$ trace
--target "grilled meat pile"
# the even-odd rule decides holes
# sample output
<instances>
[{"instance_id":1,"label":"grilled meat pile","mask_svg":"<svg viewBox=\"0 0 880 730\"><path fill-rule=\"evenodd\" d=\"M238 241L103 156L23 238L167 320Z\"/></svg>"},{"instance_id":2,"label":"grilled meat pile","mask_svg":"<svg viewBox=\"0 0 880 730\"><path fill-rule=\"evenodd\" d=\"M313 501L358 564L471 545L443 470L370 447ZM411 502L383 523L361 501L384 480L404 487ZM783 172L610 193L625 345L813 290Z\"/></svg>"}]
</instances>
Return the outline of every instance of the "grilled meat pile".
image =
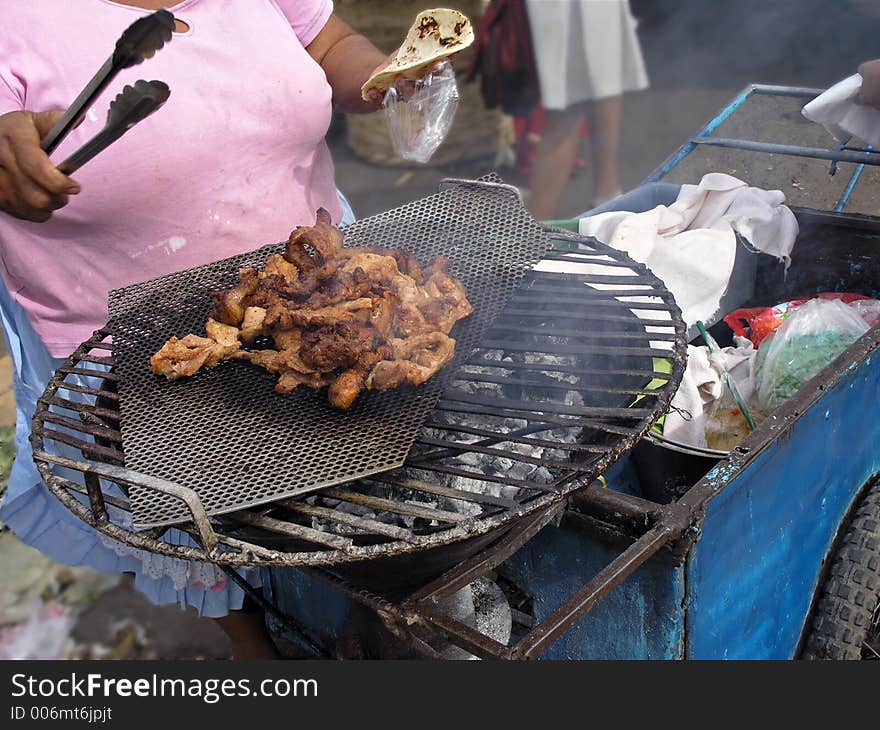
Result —
<instances>
[{"instance_id":1,"label":"grilled meat pile","mask_svg":"<svg viewBox=\"0 0 880 730\"><path fill-rule=\"evenodd\" d=\"M342 248L343 237L324 209L318 209L316 226L297 228L291 235L283 254L269 255L263 270L242 269L237 287L213 293L214 307L206 325L206 336L171 337L151 359L151 370L170 379L189 376L229 358L247 360L279 376L275 391L287 394L302 385L313 388L328 386L328 399L335 408L348 409L363 389L385 391L407 383L418 387L452 359L456 343L448 334L455 323L473 312L462 283L447 273L448 260L438 256L424 268L410 255L397 249L369 248Z\"/></svg>"}]
</instances>

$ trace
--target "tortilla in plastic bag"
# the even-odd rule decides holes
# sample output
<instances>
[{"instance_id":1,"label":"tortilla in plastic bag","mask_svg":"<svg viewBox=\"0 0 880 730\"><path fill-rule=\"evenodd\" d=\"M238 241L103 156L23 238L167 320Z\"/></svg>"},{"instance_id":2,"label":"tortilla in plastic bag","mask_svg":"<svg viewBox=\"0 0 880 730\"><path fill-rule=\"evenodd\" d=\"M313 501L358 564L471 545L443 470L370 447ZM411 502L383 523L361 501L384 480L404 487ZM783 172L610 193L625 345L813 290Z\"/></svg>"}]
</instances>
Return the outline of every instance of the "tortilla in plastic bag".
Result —
<instances>
[{"instance_id":1,"label":"tortilla in plastic bag","mask_svg":"<svg viewBox=\"0 0 880 730\"><path fill-rule=\"evenodd\" d=\"M383 92L387 91L398 76L414 79L423 77L433 64L463 50L473 43L474 39L473 27L469 19L458 11L450 9L433 9L421 12L416 18L403 43L389 65L371 77L362 87L362 99L368 100L367 91L374 89Z\"/></svg>"}]
</instances>

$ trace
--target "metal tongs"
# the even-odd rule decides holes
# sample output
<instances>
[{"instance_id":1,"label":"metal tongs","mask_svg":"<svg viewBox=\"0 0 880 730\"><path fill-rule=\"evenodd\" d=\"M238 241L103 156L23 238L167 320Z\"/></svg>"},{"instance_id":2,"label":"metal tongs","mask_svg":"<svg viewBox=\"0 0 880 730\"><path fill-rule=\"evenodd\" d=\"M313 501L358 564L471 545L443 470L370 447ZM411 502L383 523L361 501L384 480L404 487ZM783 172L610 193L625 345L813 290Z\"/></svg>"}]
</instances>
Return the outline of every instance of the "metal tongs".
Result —
<instances>
[{"instance_id":1,"label":"metal tongs","mask_svg":"<svg viewBox=\"0 0 880 730\"><path fill-rule=\"evenodd\" d=\"M49 155L81 121L90 107L120 71L138 64L151 57L171 39L174 27L174 16L166 10L159 10L134 22L120 37L112 54L42 141L41 147ZM127 86L111 103L105 128L57 167L64 173L71 173L123 135L127 130L162 106L170 94L169 86L159 81L139 81L132 86Z\"/></svg>"},{"instance_id":2,"label":"metal tongs","mask_svg":"<svg viewBox=\"0 0 880 730\"><path fill-rule=\"evenodd\" d=\"M161 107L170 95L170 88L161 81L150 81L138 80L133 86L127 85L119 95L110 103L105 126L101 131L56 167L67 176L71 174L123 135L126 131Z\"/></svg>"}]
</instances>

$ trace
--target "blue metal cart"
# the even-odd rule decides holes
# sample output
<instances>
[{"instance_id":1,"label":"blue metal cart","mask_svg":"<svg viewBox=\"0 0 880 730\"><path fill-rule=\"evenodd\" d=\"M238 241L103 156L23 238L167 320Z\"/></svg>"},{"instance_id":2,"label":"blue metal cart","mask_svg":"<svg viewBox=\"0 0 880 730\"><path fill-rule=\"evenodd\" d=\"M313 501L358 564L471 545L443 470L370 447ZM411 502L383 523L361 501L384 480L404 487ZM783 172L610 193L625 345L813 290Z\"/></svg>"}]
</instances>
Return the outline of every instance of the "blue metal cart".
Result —
<instances>
[{"instance_id":1,"label":"blue metal cart","mask_svg":"<svg viewBox=\"0 0 880 730\"><path fill-rule=\"evenodd\" d=\"M430 629L479 657L574 659L683 658L776 659L800 657L876 658L880 589L880 330L874 327L726 456L681 454L671 448L653 446L647 473L643 453L624 458L597 484L572 497L553 526L528 525L409 596L391 601L314 571L273 587L276 605L326 646L350 632L355 615L372 614L398 639L413 628ZM798 206L796 180L791 191L802 232L788 274L772 258L760 256L754 269L751 301L728 302L728 306L763 305L825 291L850 291L880 298L880 218L846 212L868 169L880 161L870 148L846 145L832 148L717 136L754 100L792 100L798 110L817 90L751 85L645 180L643 188L611 204L618 209L642 210L675 196L675 175L698 182L700 163L705 173L718 168L718 156L696 164L694 157L706 152L753 156L762 171L773 173L782 158L830 165L830 174L851 165L851 173L827 178L836 198L833 205ZM503 646L435 608L440 600L490 568L512 598L515 616L523 623L520 640ZM665 470L679 477L680 490L648 492L645 474ZM751 184L777 188L785 182L766 174L747 178Z\"/></svg>"}]
</instances>

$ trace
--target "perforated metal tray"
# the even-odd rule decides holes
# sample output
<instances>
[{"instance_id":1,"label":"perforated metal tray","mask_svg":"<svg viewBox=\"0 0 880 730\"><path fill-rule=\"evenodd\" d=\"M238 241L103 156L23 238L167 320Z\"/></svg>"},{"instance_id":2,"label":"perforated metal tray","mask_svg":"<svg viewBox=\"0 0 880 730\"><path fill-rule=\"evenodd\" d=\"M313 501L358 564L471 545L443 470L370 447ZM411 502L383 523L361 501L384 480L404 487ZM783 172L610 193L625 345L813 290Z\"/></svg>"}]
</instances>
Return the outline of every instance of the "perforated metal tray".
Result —
<instances>
[{"instance_id":1,"label":"perforated metal tray","mask_svg":"<svg viewBox=\"0 0 880 730\"><path fill-rule=\"evenodd\" d=\"M149 358L170 336L202 331L211 306L210 291L235 285L241 267L262 265L269 254L283 251L283 244L270 245L253 252L110 292L110 323L119 380L121 423L127 467L195 489L209 514L216 515L306 493L401 466L427 416L456 367L468 357L525 274L543 257L550 245L547 235L526 211L513 188L488 181L464 181L427 198L345 227L345 246L384 246L408 250L424 263L438 254L450 258L450 272L464 282L475 313L457 324L452 334L458 342L455 361L419 389L401 388L385 393L363 393L349 411L341 412L328 405L325 392L299 389L286 396L273 392L275 377L243 362L225 362L190 379L170 382L149 372ZM190 518L182 504L163 495L133 486L130 494L135 528L145 528L182 522Z\"/></svg>"}]
</instances>

